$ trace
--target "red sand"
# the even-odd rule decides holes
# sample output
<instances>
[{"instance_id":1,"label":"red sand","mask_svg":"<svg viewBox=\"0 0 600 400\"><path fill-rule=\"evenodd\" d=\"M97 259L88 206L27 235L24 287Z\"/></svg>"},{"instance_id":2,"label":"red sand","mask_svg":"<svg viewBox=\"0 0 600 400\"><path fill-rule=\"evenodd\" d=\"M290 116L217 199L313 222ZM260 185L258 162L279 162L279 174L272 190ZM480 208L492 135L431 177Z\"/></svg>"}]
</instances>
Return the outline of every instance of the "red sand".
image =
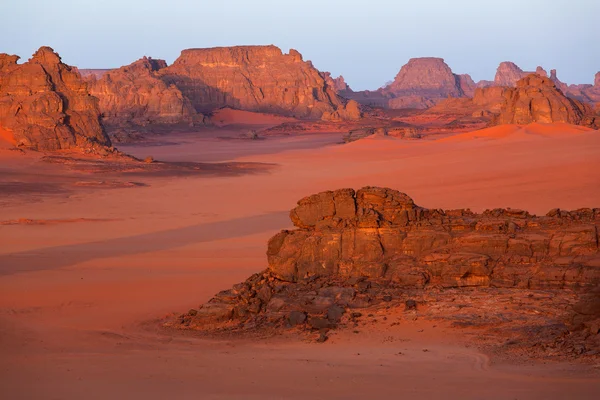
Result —
<instances>
[{"instance_id":1,"label":"red sand","mask_svg":"<svg viewBox=\"0 0 600 400\"><path fill-rule=\"evenodd\" d=\"M418 321L395 330L336 333L327 343L210 341L155 332L144 321L193 307L266 266L266 240L277 231L290 225L287 214L299 198L322 190L369 185L387 186L407 192L421 206L445 208L470 207L475 210L508 206L543 213L554 207L569 209L600 205L600 133L567 126L536 127L534 135L515 134L521 127L512 127L491 140L457 140L411 141L374 137L345 145L333 145L341 139L341 134L304 135L300 138L270 138L258 141L195 139L186 136L168 137L186 143L158 148L127 146L134 155L160 154L159 159L199 161L245 160L279 164L271 173L231 177L135 178L151 186L131 189L83 190L66 195L47 196L35 204L12 199L2 208L0 220L36 219L53 220L85 218L96 221L45 225L4 225L0 230L0 398L52 398L70 399L139 398L390 398L533 399L596 398L600 387L599 370L562 364L544 365L489 365L485 356L461 344L459 331ZM68 177L62 166L38 165L31 156L14 156L0 151L0 175L45 171L44 183L52 180L52 174ZM206 153L218 148L218 156Z\"/></svg>"}]
</instances>

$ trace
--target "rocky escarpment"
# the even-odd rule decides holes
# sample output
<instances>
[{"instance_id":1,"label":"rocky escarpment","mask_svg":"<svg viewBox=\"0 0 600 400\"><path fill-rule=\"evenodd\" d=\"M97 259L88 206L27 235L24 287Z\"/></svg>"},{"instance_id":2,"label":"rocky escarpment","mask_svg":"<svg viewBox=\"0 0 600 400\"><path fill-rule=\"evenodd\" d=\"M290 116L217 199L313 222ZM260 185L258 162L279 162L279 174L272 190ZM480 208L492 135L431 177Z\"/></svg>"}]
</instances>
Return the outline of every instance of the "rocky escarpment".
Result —
<instances>
[{"instance_id":1,"label":"rocky escarpment","mask_svg":"<svg viewBox=\"0 0 600 400\"><path fill-rule=\"evenodd\" d=\"M600 225L600 209L582 209L575 211L552 210L546 216L538 217L517 209L494 209L478 214L466 209L452 210L428 209L417 206L408 195L386 188L366 187L356 191L349 189L323 192L302 199L289 215L296 229L281 231L268 241L268 269L229 289L219 293L207 303L170 321L165 325L182 329L210 330L301 326L322 331L338 326L358 326L357 318L369 311L384 315L392 308L413 309L435 297L438 310L445 307L451 309L457 297L479 297L491 311L486 321L503 322L516 321L522 321L523 301L511 305L509 299L538 296L541 289L558 302L569 301L576 309L556 309L555 301L546 304L548 314L534 322L553 326L552 318L567 318L572 329L587 332L578 338L586 341L590 333L595 334L587 345L600 347L596 318L600 318L600 309L586 314L586 296L591 296L600 284L600 260L598 229ZM480 318L463 314L460 307L444 315L428 315L433 318ZM584 302L577 311L575 304L578 299ZM472 303L469 307L484 307L482 303ZM501 309L505 314L500 319L496 317ZM511 324L511 336L518 334ZM471 288L480 288L480 292L473 293Z\"/></svg>"},{"instance_id":2,"label":"rocky escarpment","mask_svg":"<svg viewBox=\"0 0 600 400\"><path fill-rule=\"evenodd\" d=\"M17 64L19 57L0 53L0 128L9 133L11 141L16 145L39 150L55 150L77 148L90 150L99 147L110 146L110 140L106 135L99 119L100 115L96 98L89 94L86 83L82 80L77 70L61 62L61 58L49 47L41 47L27 63Z\"/></svg>"},{"instance_id":3,"label":"rocky escarpment","mask_svg":"<svg viewBox=\"0 0 600 400\"><path fill-rule=\"evenodd\" d=\"M159 71L161 79L168 84L174 84L190 100L197 113L208 112L220 107L228 107L250 111L273 113L301 118L319 119L326 113L330 114L339 111L339 115L344 115L345 101L338 97L334 88L327 84L325 79L310 61L304 61L301 54L295 50L290 50L289 54L283 54L281 50L274 46L238 46L202 49L190 49L182 51L181 56L170 66Z\"/></svg>"},{"instance_id":4,"label":"rocky escarpment","mask_svg":"<svg viewBox=\"0 0 600 400\"><path fill-rule=\"evenodd\" d=\"M145 57L127 66L105 72L98 78L93 74L88 77L90 93L99 99L99 106L105 123L111 125L138 125L143 126L151 124L192 124L196 122L202 122L202 114L198 115L191 103L176 86L167 84L161 80L160 71L168 66L165 61Z\"/></svg>"}]
</instances>

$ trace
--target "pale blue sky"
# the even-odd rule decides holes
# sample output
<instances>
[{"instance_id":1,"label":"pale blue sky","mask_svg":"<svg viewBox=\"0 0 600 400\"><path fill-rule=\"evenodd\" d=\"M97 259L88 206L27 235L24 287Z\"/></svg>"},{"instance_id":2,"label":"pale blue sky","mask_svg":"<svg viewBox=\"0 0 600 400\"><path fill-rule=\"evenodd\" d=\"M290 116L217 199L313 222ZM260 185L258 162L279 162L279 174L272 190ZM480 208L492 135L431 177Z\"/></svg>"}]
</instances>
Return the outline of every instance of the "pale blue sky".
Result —
<instances>
[{"instance_id":1,"label":"pale blue sky","mask_svg":"<svg viewBox=\"0 0 600 400\"><path fill-rule=\"evenodd\" d=\"M184 48L256 44L274 44L285 50L296 48L319 69L343 75L354 89L375 89L394 77L401 66L411 57L432 56L443 57L455 73L470 73L475 80L492 79L499 61L511 60L528 71L540 65L549 70L556 67L560 79L568 83L592 83L595 72L600 71L600 0L396 0L163 0L0 0L0 51L19 55L26 60L40 45L49 45L59 52L65 62L83 68L108 68L128 64L144 55L166 59L170 64Z\"/></svg>"}]
</instances>

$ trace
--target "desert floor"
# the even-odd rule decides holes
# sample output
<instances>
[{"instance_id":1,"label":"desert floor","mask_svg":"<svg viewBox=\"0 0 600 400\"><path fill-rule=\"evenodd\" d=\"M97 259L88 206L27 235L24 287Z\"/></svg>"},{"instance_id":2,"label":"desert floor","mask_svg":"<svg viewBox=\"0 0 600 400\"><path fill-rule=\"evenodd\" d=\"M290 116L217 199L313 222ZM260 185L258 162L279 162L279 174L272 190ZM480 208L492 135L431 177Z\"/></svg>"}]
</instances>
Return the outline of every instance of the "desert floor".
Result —
<instances>
[{"instance_id":1,"label":"desert floor","mask_svg":"<svg viewBox=\"0 0 600 400\"><path fill-rule=\"evenodd\" d=\"M476 211L498 207L522 208L541 215L553 208L600 207L600 132L562 125L509 126L443 138L411 141L376 136L341 146L341 134L321 133L250 140L238 138L245 128L226 126L201 132L157 137L143 144L118 146L121 150L137 156L175 162L245 162L242 167L197 174L93 173L74 170L67 165L43 162L38 154L0 149L0 399L113 399L328 398L593 399L600 393L600 366L529 362L512 365L493 362L466 341L458 329L417 320L392 328L374 326L359 333L336 332L323 344L298 339L210 340L157 330L153 321L171 312L184 312L208 300L215 293L266 267L266 240L279 230L291 227L287 213L301 197L320 191L345 187L386 186L408 193L420 206L435 208L470 208Z\"/></svg>"}]
</instances>

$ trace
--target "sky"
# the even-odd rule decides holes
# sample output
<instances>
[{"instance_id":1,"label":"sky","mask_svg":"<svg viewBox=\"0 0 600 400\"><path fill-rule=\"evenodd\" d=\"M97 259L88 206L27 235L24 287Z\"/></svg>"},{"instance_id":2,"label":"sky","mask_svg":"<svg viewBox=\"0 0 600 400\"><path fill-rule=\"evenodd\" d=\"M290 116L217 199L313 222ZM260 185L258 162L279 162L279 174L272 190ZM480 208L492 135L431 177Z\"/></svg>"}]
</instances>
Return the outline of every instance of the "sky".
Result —
<instances>
[{"instance_id":1,"label":"sky","mask_svg":"<svg viewBox=\"0 0 600 400\"><path fill-rule=\"evenodd\" d=\"M499 62L511 60L525 70L534 70L539 64L548 70L557 69L559 79L567 83L593 83L594 75L600 68L600 0L258 0L0 0L0 52L20 55L24 61L42 45L50 46L61 55L63 62L83 68L113 68L128 64L144 56L164 59L170 64L187 48L258 44L275 44L285 52L292 48L298 50L320 70L329 71L335 76L342 74L354 90L376 89L392 79L409 58L431 56L442 57L455 73L470 73L474 80L492 79Z\"/></svg>"}]
</instances>

